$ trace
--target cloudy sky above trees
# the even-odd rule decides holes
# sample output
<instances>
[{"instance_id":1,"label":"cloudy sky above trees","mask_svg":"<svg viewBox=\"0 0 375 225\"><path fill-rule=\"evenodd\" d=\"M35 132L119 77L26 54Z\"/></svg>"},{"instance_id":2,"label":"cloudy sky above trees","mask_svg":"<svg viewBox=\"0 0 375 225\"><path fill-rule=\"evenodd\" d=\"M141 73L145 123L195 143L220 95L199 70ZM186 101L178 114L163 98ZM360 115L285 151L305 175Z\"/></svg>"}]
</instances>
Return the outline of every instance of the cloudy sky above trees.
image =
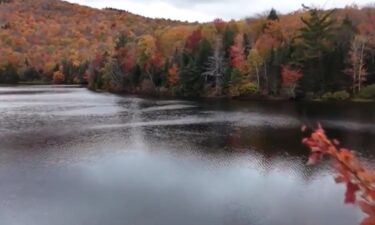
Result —
<instances>
[{"instance_id":1,"label":"cloudy sky above trees","mask_svg":"<svg viewBox=\"0 0 375 225\"><path fill-rule=\"evenodd\" d=\"M343 7L354 3L358 5L367 5L375 0L69 0L67 1L99 8L110 7L124 9L134 13L150 17L178 19L178 20L197 21L210 21L216 18L222 18L226 20L233 19L238 19L264 12L268 10L272 7L283 13L295 10L301 8L302 2L306 5L324 8Z\"/></svg>"}]
</instances>

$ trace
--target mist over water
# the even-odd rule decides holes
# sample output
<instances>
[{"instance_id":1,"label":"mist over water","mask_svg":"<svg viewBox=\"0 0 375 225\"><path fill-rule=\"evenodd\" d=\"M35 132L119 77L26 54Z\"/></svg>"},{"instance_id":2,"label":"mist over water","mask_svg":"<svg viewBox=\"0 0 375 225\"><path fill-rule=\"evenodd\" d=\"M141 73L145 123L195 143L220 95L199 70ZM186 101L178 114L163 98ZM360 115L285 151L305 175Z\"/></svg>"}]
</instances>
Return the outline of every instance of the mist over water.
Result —
<instances>
[{"instance_id":1,"label":"mist over water","mask_svg":"<svg viewBox=\"0 0 375 225\"><path fill-rule=\"evenodd\" d=\"M75 86L18 86L14 87L0 87L0 222L5 225L65 225L69 224L112 225L128 224L139 225L173 225L177 224L232 225L289 225L293 224L346 225L358 224L362 215L355 206L343 204L344 187L335 184L328 166L309 167L305 165L308 152L301 144L302 135L299 128L303 124L311 125L320 120L330 136L340 139L344 145L355 150L372 165L374 161L375 138L375 106L368 104L346 104L267 102L243 102L219 100L196 101L192 100L149 99L133 96L121 96L103 93L95 93Z\"/></svg>"}]
</instances>

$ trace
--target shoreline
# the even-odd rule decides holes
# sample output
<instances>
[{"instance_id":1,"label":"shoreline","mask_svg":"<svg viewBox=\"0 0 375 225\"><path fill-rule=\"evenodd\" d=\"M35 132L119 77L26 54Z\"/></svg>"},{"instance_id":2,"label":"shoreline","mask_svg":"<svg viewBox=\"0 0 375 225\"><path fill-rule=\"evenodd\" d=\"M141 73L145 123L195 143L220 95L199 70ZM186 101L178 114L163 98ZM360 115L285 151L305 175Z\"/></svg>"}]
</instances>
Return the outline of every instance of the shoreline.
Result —
<instances>
[{"instance_id":1,"label":"shoreline","mask_svg":"<svg viewBox=\"0 0 375 225\"><path fill-rule=\"evenodd\" d=\"M233 97L225 96L190 96L192 97L184 96L180 96L169 93L163 93L156 91L152 93L143 93L139 91L130 92L128 91L113 91L102 89L97 89L95 90L88 88L87 84L54 84L43 82L21 82L16 84L0 84L0 87L23 86L45 86L66 87L68 86L81 88L85 88L93 92L100 93L109 93L118 95L122 96L129 95L142 97L155 98L179 99L200 100L220 100L239 101L243 102L248 101L258 101L277 102L281 102L312 103L350 103L373 104L375 103L375 99L371 99L351 98L347 100L334 100L312 99L296 99L281 97L270 96L260 95L253 95Z\"/></svg>"},{"instance_id":2,"label":"shoreline","mask_svg":"<svg viewBox=\"0 0 375 225\"><path fill-rule=\"evenodd\" d=\"M192 97L173 95L169 94L155 93L145 93L137 92L119 91L97 90L92 90L86 87L88 90L99 93L109 93L118 95L123 96L135 96L151 98L172 99L182 99L202 101L207 100L223 100L245 102L262 102L260 101L269 102L274 102L309 103L347 103L370 104L375 104L375 100L369 99L363 99L353 98L346 100L333 100L311 99L293 99L280 97L256 95L252 96L241 96L237 97L221 96L198 96Z\"/></svg>"}]
</instances>

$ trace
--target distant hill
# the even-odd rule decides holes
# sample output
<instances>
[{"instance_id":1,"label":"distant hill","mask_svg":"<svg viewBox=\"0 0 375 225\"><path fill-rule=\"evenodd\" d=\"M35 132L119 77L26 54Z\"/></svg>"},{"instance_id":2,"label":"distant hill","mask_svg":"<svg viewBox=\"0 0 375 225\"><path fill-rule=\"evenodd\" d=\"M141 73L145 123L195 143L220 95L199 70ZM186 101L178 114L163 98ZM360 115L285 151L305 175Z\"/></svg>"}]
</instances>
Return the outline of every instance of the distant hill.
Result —
<instances>
[{"instance_id":1,"label":"distant hill","mask_svg":"<svg viewBox=\"0 0 375 225\"><path fill-rule=\"evenodd\" d=\"M143 34L153 34L155 30L178 25L187 25L187 23L176 21L159 19L155 20L130 13L126 11L113 9L107 9L101 10L57 0L2 0L0 4L0 46L1 53L0 56L0 64L10 61L12 62L28 60L28 62L36 67L44 67L51 68L63 58L67 58L73 61L81 61L90 58L97 51L110 51L113 49L115 38L121 34L137 37Z\"/></svg>"}]
</instances>

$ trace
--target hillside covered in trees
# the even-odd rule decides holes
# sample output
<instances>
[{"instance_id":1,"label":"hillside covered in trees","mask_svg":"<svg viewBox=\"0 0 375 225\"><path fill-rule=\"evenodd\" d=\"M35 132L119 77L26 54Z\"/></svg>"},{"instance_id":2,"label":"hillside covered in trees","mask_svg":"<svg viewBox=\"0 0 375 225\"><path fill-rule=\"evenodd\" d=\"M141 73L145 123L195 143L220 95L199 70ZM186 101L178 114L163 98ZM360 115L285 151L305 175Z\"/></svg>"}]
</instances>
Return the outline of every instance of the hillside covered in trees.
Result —
<instances>
[{"instance_id":1,"label":"hillside covered in trees","mask_svg":"<svg viewBox=\"0 0 375 225\"><path fill-rule=\"evenodd\" d=\"M39 82L62 84L88 84L89 88L132 93L178 96L270 96L288 98L316 98L345 100L350 97L375 98L375 9L371 7L360 8L355 6L327 11L306 7L286 15L280 15L273 9L267 14L238 21L225 21L217 19L210 23L198 24L159 19L151 19L114 9L106 9L100 10L56 0L0 0L0 83Z\"/></svg>"}]
</instances>

